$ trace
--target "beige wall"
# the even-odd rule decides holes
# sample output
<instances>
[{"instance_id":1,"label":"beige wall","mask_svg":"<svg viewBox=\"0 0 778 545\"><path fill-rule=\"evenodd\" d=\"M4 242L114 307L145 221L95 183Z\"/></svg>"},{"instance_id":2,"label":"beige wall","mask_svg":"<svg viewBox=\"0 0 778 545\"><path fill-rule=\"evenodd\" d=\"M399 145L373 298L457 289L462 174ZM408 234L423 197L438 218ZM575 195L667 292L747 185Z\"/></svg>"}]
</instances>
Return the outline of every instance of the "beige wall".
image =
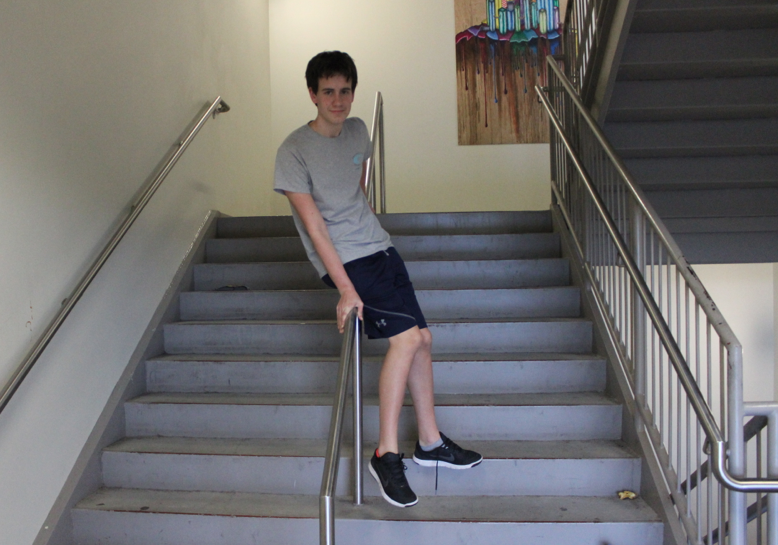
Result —
<instances>
[{"instance_id":1,"label":"beige wall","mask_svg":"<svg viewBox=\"0 0 778 545\"><path fill-rule=\"evenodd\" d=\"M4 381L48 321L119 219L125 215L132 197L201 107L221 93L234 111L210 121L150 204L0 417L0 543L17 545L32 543L106 401L207 211L213 208L232 214L269 213L270 105L267 0L115 0L73 0L66 2L0 0L0 98L0 279L0 380Z\"/></svg>"},{"instance_id":2,"label":"beige wall","mask_svg":"<svg viewBox=\"0 0 778 545\"><path fill-rule=\"evenodd\" d=\"M744 395L746 401L770 401L776 399L774 383L776 374L776 318L778 303L776 299L778 280L776 276L777 264L758 264L695 265L694 269L743 346L744 384Z\"/></svg>"},{"instance_id":3,"label":"beige wall","mask_svg":"<svg viewBox=\"0 0 778 545\"><path fill-rule=\"evenodd\" d=\"M274 150L290 132L316 115L306 91L304 72L308 60L319 51L335 49L346 51L354 58L359 70L359 80L353 114L370 123L375 93L379 89L385 98L388 206L390 212L498 210L535 210L548 208L550 200L548 145L457 146L454 7L452 0L397 0L381 2L334 0L323 2L312 0L269 0L272 89L272 138ZM289 214L289 207L284 197L275 197L274 213Z\"/></svg>"}]
</instances>

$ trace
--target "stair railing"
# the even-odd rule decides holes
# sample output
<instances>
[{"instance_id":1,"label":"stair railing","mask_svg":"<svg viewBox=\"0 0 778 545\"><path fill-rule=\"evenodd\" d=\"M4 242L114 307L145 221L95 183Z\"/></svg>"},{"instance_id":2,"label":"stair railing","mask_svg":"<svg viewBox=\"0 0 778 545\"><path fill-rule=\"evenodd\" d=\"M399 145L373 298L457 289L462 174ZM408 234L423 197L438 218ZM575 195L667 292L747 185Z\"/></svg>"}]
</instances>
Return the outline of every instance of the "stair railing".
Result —
<instances>
[{"instance_id":1,"label":"stair railing","mask_svg":"<svg viewBox=\"0 0 778 545\"><path fill-rule=\"evenodd\" d=\"M386 213L386 194L385 171L384 134L383 98L381 93L377 91L376 96L370 136L372 151L370 158L367 161L367 169L366 192L368 200L374 211L384 214ZM377 196L380 192L380 211L377 205ZM376 154L378 157L378 168L376 168Z\"/></svg>"},{"instance_id":2,"label":"stair railing","mask_svg":"<svg viewBox=\"0 0 778 545\"><path fill-rule=\"evenodd\" d=\"M610 22L617 0L570 0L567 5L563 28L563 40L565 55L565 72L574 85L578 94L586 99L593 92L593 86L596 82L593 76L597 71L597 66L601 61L604 53L603 40L607 39L606 32L610 26Z\"/></svg>"},{"instance_id":3,"label":"stair railing","mask_svg":"<svg viewBox=\"0 0 778 545\"><path fill-rule=\"evenodd\" d=\"M333 405L319 501L320 545L335 545L334 501L335 497L345 414L345 409L350 372L352 384L353 434L353 458L352 462L354 495L353 503L360 506L363 502L362 437L362 366L361 339L362 325L355 307L348 315L342 343L340 362Z\"/></svg>"},{"instance_id":4,"label":"stair railing","mask_svg":"<svg viewBox=\"0 0 778 545\"><path fill-rule=\"evenodd\" d=\"M741 345L664 225L634 181L554 59L548 57L548 87L536 89L550 119L553 211L568 227L573 245L573 261L584 276L626 386L628 398L636 410L636 428L645 432L689 544L712 543L715 535L723 535L731 545L746 545L747 493L769 493L769 504L777 503L778 473L748 475L743 428L746 416L763 415L773 418L768 427L771 438L778 433L774 418L778 404L744 404L743 399L742 354ZM719 482L707 478L706 486L683 487L695 472L699 475L707 464ZM768 535L778 539L778 518L768 517ZM768 466L774 468L778 453L772 449Z\"/></svg>"},{"instance_id":5,"label":"stair railing","mask_svg":"<svg viewBox=\"0 0 778 545\"><path fill-rule=\"evenodd\" d=\"M230 108L219 95L210 105L205 106L164 159L162 165L143 191L135 203L131 205L128 215L118 227L67 298L62 301L61 307L0 390L0 413L5 408L43 352L91 283L182 155L203 126L211 116L215 118L218 114L228 112Z\"/></svg>"}]
</instances>

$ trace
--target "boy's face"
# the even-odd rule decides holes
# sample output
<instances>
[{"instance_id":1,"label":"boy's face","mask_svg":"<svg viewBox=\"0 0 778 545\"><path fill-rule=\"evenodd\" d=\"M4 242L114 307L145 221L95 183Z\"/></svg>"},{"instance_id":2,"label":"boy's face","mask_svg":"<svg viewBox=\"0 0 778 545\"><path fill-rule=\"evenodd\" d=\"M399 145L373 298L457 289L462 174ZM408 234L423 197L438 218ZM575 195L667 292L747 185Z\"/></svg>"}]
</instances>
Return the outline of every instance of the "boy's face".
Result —
<instances>
[{"instance_id":1,"label":"boy's face","mask_svg":"<svg viewBox=\"0 0 778 545\"><path fill-rule=\"evenodd\" d=\"M309 92L311 99L316 106L318 111L318 115L317 119L333 127L340 127L349 115L354 96L351 86L351 82L341 75L337 75L329 78L319 78L318 92L314 93L310 87Z\"/></svg>"}]
</instances>

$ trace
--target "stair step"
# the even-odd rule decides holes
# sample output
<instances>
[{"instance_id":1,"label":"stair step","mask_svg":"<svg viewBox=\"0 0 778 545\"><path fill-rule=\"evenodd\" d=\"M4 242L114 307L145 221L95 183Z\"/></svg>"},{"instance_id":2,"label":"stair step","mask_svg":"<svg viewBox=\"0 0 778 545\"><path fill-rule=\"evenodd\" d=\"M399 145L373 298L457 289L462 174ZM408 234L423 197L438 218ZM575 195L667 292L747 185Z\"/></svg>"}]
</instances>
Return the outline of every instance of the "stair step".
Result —
<instances>
[{"instance_id":1,"label":"stair step","mask_svg":"<svg viewBox=\"0 0 778 545\"><path fill-rule=\"evenodd\" d=\"M617 81L607 114L607 122L628 121L657 121L691 119L733 119L778 116L778 77L746 77L742 78L710 78L706 79Z\"/></svg>"},{"instance_id":2,"label":"stair step","mask_svg":"<svg viewBox=\"0 0 778 545\"><path fill-rule=\"evenodd\" d=\"M659 157L719 156L730 156L764 154L778 154L778 117L773 118L734 120L711 120L652 122L634 122L610 123L606 125L605 132L621 157L628 158Z\"/></svg>"},{"instance_id":3,"label":"stair step","mask_svg":"<svg viewBox=\"0 0 778 545\"><path fill-rule=\"evenodd\" d=\"M407 235L500 234L511 233L552 232L551 217L549 211L524 211L522 212L480 212L415 214L405 213L381 214L377 216L381 224L392 236ZM282 237L297 236L297 231L291 216L278 216L274 217L243 217L219 218L217 228L217 238L228 238Z\"/></svg>"},{"instance_id":4,"label":"stair step","mask_svg":"<svg viewBox=\"0 0 778 545\"><path fill-rule=\"evenodd\" d=\"M417 290L428 289L512 288L568 285L570 281L569 262L565 259L550 259L446 261L406 261L406 267ZM279 262L275 263L205 264L194 266L194 290L214 290L227 285L245 286L252 290L299 289L328 289L309 262Z\"/></svg>"},{"instance_id":5,"label":"stair step","mask_svg":"<svg viewBox=\"0 0 778 545\"><path fill-rule=\"evenodd\" d=\"M551 543L628 543L632 545L661 545L664 527L658 516L640 499L627 502L614 498L541 496L494 496L485 497L428 497L410 509L397 509L378 498L367 498L363 506L354 506L346 499L337 500L335 510L337 518L336 539L339 544L442 543L467 543L471 545L490 545L496 543L521 543L525 545L547 545ZM237 493L102 489L78 504L73 512L75 538L80 545L107 543L118 545L145 545L163 542L167 545L228 545L256 542L259 535L263 545L316 543L318 536L318 495L268 495Z\"/></svg>"},{"instance_id":6,"label":"stair step","mask_svg":"<svg viewBox=\"0 0 778 545\"><path fill-rule=\"evenodd\" d=\"M126 431L128 436L150 436L245 438L295 438L324 439L328 432L333 400L332 395L320 394L188 394L160 393L144 395L127 402L125 406ZM440 428L458 441L477 440L508 440L518 438L526 440L562 440L619 439L621 435L621 406L602 394L589 392L536 394L441 394L435 396L436 416ZM364 436L367 441L378 440L378 401L376 396L364 396ZM417 436L415 415L409 397L401 411L399 430L399 440L412 440Z\"/></svg>"},{"instance_id":7,"label":"stair step","mask_svg":"<svg viewBox=\"0 0 778 545\"><path fill-rule=\"evenodd\" d=\"M725 189L778 187L778 155L746 156L655 158L631 158L624 161L636 181L645 191L700 189Z\"/></svg>"},{"instance_id":8,"label":"stair step","mask_svg":"<svg viewBox=\"0 0 778 545\"><path fill-rule=\"evenodd\" d=\"M697 6L678 6L648 9L640 7L635 11L630 28L631 33L700 31L766 28L778 26L778 6L767 4L752 3L744 1L734 5L717 6L713 5Z\"/></svg>"},{"instance_id":9,"label":"stair step","mask_svg":"<svg viewBox=\"0 0 778 545\"><path fill-rule=\"evenodd\" d=\"M763 29L697 32L642 33L629 34L617 75L619 80L677 79L715 77L778 76L778 28Z\"/></svg>"},{"instance_id":10,"label":"stair step","mask_svg":"<svg viewBox=\"0 0 778 545\"><path fill-rule=\"evenodd\" d=\"M416 297L427 319L486 319L549 317L580 317L580 290L575 286L547 288L454 290L416 290ZM334 290L298 290L213 292L183 292L180 297L181 320L187 321L208 320L314 320L334 318L340 294Z\"/></svg>"},{"instance_id":11,"label":"stair step","mask_svg":"<svg viewBox=\"0 0 778 545\"><path fill-rule=\"evenodd\" d=\"M166 354L280 354L287 353L329 355L339 354L342 342L334 321L311 321L304 323L293 321L264 322L263 321L181 322L166 324L164 328L164 342ZM429 329L433 336L433 353L455 353L558 352L590 353L592 349L592 323L584 319L545 318L525 321L514 320L482 322L466 321L428 322ZM368 355L384 354L389 347L386 338L364 342L363 352Z\"/></svg>"},{"instance_id":12,"label":"stair step","mask_svg":"<svg viewBox=\"0 0 778 545\"><path fill-rule=\"evenodd\" d=\"M224 491L290 494L316 494L320 491L326 440L246 440L143 437L126 439L105 449L102 456L104 486L115 488L153 488L159 490ZM435 469L420 466L412 461L414 442L400 444L400 451L407 454L407 477L418 496L566 495L575 496L611 496L621 490L640 490L640 459L621 444L611 441L562 441L540 442L514 441L469 441L464 447L479 451L485 460L471 471L458 471L442 468L438 471L437 488ZM342 447L338 487L341 495L348 494L351 487L351 444ZM366 470L364 495L379 496L381 491ZM364 464L368 463L375 445L367 445L364 451Z\"/></svg>"},{"instance_id":13,"label":"stair step","mask_svg":"<svg viewBox=\"0 0 778 545\"><path fill-rule=\"evenodd\" d=\"M400 236L392 237L392 243L405 260L444 260L525 259L559 257L560 251L559 235L552 233L529 233L525 234ZM235 239L212 239L206 242L206 251L207 261L212 263L260 262L275 261L308 261L300 238L296 236L284 237L251 238Z\"/></svg>"},{"instance_id":14,"label":"stair step","mask_svg":"<svg viewBox=\"0 0 778 545\"><path fill-rule=\"evenodd\" d=\"M148 392L297 393L333 393L339 358L292 356L258 358L254 356L163 356L146 362ZM547 354L441 354L433 356L433 368L435 375L435 391L441 394L470 392L475 393L508 393L602 391L605 385L605 363L601 356L551 353ZM366 394L376 394L382 355L363 359L363 388Z\"/></svg>"},{"instance_id":15,"label":"stair step","mask_svg":"<svg viewBox=\"0 0 778 545\"><path fill-rule=\"evenodd\" d=\"M744 189L703 189L695 191L673 191L647 192L648 197L661 217L671 219L703 219L724 221L728 217L754 218L751 223L755 226L761 223L764 229L768 226L761 220L753 221L757 218L768 218L778 216L778 188L762 188Z\"/></svg>"},{"instance_id":16,"label":"stair step","mask_svg":"<svg viewBox=\"0 0 778 545\"><path fill-rule=\"evenodd\" d=\"M705 8L741 6L770 5L774 5L774 0L638 0L637 9L674 9L697 8Z\"/></svg>"}]
</instances>

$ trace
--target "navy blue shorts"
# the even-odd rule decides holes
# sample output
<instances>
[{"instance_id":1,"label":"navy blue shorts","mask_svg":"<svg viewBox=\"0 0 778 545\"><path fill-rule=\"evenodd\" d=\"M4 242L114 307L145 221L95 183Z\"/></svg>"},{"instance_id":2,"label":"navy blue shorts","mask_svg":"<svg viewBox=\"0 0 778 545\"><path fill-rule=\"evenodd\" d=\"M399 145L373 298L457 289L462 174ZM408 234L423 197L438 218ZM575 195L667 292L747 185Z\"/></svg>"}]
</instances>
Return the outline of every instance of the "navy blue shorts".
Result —
<instances>
[{"instance_id":1,"label":"navy blue shorts","mask_svg":"<svg viewBox=\"0 0 778 545\"><path fill-rule=\"evenodd\" d=\"M402 259L394 248L390 247L386 250L345 263L344 267L358 294L364 303L363 314L364 329L370 339L392 337L417 325L420 329L427 328L427 324L417 301L413 287ZM336 287L327 274L321 279L332 288Z\"/></svg>"}]
</instances>

